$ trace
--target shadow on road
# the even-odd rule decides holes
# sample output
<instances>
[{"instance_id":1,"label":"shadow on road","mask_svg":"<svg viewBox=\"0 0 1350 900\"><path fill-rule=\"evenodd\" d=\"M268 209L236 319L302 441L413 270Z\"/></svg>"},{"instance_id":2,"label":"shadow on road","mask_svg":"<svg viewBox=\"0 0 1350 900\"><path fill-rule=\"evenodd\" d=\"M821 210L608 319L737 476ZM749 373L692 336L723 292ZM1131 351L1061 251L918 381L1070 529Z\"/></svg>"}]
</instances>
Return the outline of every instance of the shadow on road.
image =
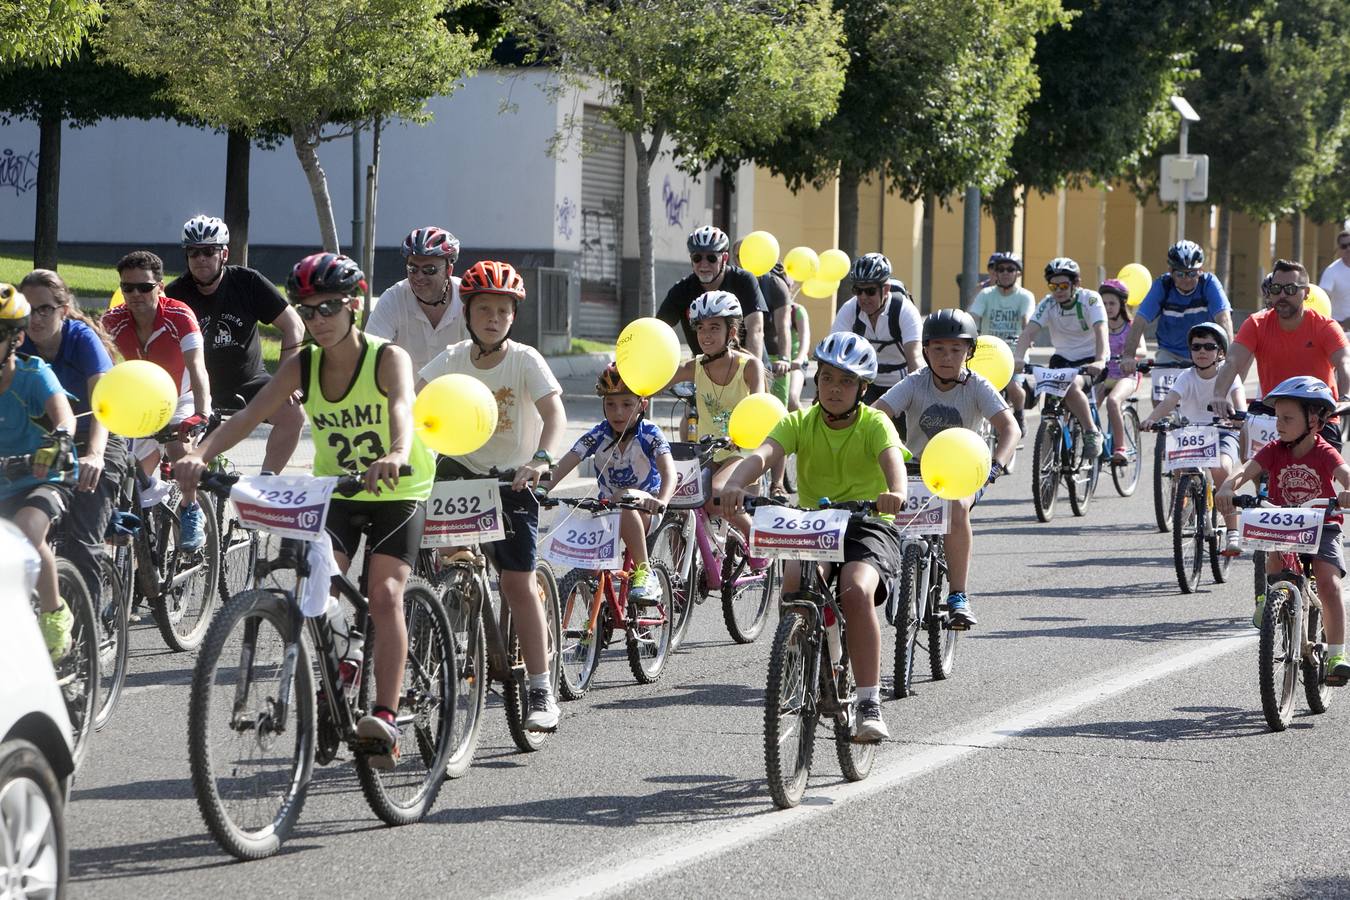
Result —
<instances>
[{"instance_id":1,"label":"shadow on road","mask_svg":"<svg viewBox=\"0 0 1350 900\"><path fill-rule=\"evenodd\" d=\"M1147 643L1180 640L1208 640L1218 636L1227 636L1241 623L1236 617L1178 622L1157 622L1141 624L1114 623L1110 624L1073 625L1054 627L993 630L972 634L971 639L1073 638L1082 638L1106 640L1123 640Z\"/></svg>"},{"instance_id":2,"label":"shadow on road","mask_svg":"<svg viewBox=\"0 0 1350 900\"><path fill-rule=\"evenodd\" d=\"M1146 721L1116 721L1090 722L1033 728L1019 733L1018 737L1035 738L1096 738L1154 743L1251 737L1270 733L1260 709L1246 709L1230 707L1180 707L1173 710L1180 716Z\"/></svg>"},{"instance_id":3,"label":"shadow on road","mask_svg":"<svg viewBox=\"0 0 1350 900\"><path fill-rule=\"evenodd\" d=\"M670 685L668 692L640 697L627 697L621 700L592 704L593 709L607 710L614 709L658 709L683 706L762 707L764 702L764 692L761 687L748 685L692 683L681 685Z\"/></svg>"},{"instance_id":4,"label":"shadow on road","mask_svg":"<svg viewBox=\"0 0 1350 900\"><path fill-rule=\"evenodd\" d=\"M1313 900L1323 898L1344 898L1350 895L1350 875L1332 875L1300 878L1275 896L1297 900Z\"/></svg>"}]
</instances>

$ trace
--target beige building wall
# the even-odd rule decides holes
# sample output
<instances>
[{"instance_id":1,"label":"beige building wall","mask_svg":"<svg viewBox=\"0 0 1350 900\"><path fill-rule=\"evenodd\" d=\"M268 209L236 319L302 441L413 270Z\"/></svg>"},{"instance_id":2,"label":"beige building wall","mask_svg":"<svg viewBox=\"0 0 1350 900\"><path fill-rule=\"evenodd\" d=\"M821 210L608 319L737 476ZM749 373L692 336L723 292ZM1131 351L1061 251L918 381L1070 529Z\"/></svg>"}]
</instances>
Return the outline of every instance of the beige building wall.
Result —
<instances>
[{"instance_id":1,"label":"beige building wall","mask_svg":"<svg viewBox=\"0 0 1350 900\"><path fill-rule=\"evenodd\" d=\"M1032 191L1025 195L1023 206L1023 226L1022 230L1024 267L1024 283L1038 298L1046 293L1044 267L1052 258L1062 255L1061 193L1045 194Z\"/></svg>"},{"instance_id":2,"label":"beige building wall","mask_svg":"<svg viewBox=\"0 0 1350 900\"><path fill-rule=\"evenodd\" d=\"M1104 231L1105 235L1104 262L1107 278L1113 278L1127 264L1141 262L1142 225L1143 221L1141 207L1132 192L1126 186L1118 186L1105 192L1104 211Z\"/></svg>"},{"instance_id":3,"label":"beige building wall","mask_svg":"<svg viewBox=\"0 0 1350 900\"><path fill-rule=\"evenodd\" d=\"M1155 276L1160 275L1166 265L1166 252L1175 239L1175 215L1163 208L1155 198L1150 197L1141 207L1142 227L1139 262L1145 265Z\"/></svg>"},{"instance_id":4,"label":"beige building wall","mask_svg":"<svg viewBox=\"0 0 1350 900\"><path fill-rule=\"evenodd\" d=\"M820 252L837 246L837 181L833 181L824 189L805 187L797 195L789 191L783 179L773 175L763 168L757 168L755 172L754 195L754 228L768 231L775 236L783 253L795 246L804 245ZM830 322L834 316L836 297L817 299L799 293L797 300L806 308L813 323Z\"/></svg>"},{"instance_id":5,"label":"beige building wall","mask_svg":"<svg viewBox=\"0 0 1350 900\"><path fill-rule=\"evenodd\" d=\"M940 202L934 214L933 285L926 286L922 299L930 304L929 308L933 310L961 305L957 277L962 269L964 230L964 204L962 196L955 196Z\"/></svg>"},{"instance_id":6,"label":"beige building wall","mask_svg":"<svg viewBox=\"0 0 1350 900\"><path fill-rule=\"evenodd\" d=\"M1105 276L1104 244L1105 240L1105 214L1106 192L1101 188L1064 190L1064 243L1062 255L1067 256L1077 261L1082 272L1083 284L1095 288Z\"/></svg>"}]
</instances>

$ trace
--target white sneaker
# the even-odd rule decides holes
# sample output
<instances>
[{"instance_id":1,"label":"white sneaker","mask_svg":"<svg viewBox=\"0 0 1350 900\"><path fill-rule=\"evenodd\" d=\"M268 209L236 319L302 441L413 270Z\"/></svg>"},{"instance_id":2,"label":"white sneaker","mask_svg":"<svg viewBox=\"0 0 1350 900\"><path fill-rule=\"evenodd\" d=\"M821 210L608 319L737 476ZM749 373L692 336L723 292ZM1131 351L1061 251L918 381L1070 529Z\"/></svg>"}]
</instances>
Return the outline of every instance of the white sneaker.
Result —
<instances>
[{"instance_id":1,"label":"white sneaker","mask_svg":"<svg viewBox=\"0 0 1350 900\"><path fill-rule=\"evenodd\" d=\"M527 731L549 733L556 731L560 717L560 710L552 691L546 688L531 688L528 692L528 713L525 719L524 726Z\"/></svg>"},{"instance_id":2,"label":"white sneaker","mask_svg":"<svg viewBox=\"0 0 1350 900\"><path fill-rule=\"evenodd\" d=\"M855 726L853 740L857 743L877 743L890 738L888 729L882 717L881 704L878 700L859 701L856 708Z\"/></svg>"},{"instance_id":3,"label":"white sneaker","mask_svg":"<svg viewBox=\"0 0 1350 900\"><path fill-rule=\"evenodd\" d=\"M399 759L399 729L374 714L367 714L360 719L356 728L357 737L375 744L379 748L367 754L367 760L373 768L387 771L395 768Z\"/></svg>"}]
</instances>

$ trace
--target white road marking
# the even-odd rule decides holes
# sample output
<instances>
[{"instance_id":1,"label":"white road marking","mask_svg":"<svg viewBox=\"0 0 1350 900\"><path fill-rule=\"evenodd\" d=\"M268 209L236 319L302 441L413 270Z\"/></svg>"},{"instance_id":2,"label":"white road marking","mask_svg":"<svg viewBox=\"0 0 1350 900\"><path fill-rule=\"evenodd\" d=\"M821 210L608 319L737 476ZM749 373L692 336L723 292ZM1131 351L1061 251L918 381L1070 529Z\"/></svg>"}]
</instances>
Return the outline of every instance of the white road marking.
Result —
<instances>
[{"instance_id":1,"label":"white road marking","mask_svg":"<svg viewBox=\"0 0 1350 900\"><path fill-rule=\"evenodd\" d=\"M1028 731L1161 678L1193 668L1253 644L1257 636L1251 632L1214 640L1198 648L1127 668L1088 687L1031 701L1018 713L989 716L973 728L937 736L931 746L893 760L889 765L880 759L867 780L808 791L800 807L784 811L774 810L683 840L663 840L653 846L630 852L619 863L571 880L555 874L503 896L539 899L596 897L627 892L640 883L704 860L710 859L808 821L852 801L861 800L955 762L978 751L995 747Z\"/></svg>"}]
</instances>

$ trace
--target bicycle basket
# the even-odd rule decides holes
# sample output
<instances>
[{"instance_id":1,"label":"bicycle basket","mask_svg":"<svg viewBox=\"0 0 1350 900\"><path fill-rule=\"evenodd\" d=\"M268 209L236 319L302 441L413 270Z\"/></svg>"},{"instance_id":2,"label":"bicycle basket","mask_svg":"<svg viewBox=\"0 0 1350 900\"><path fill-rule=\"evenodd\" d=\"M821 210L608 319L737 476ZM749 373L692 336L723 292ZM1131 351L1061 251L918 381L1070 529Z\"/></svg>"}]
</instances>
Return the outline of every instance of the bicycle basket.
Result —
<instances>
[{"instance_id":1,"label":"bicycle basket","mask_svg":"<svg viewBox=\"0 0 1350 900\"><path fill-rule=\"evenodd\" d=\"M711 497L711 485L712 473L710 468L701 467L698 458L698 446L692 443L670 442L671 452L676 467L678 488L668 504L669 508L687 510L700 508L706 504Z\"/></svg>"}]
</instances>

